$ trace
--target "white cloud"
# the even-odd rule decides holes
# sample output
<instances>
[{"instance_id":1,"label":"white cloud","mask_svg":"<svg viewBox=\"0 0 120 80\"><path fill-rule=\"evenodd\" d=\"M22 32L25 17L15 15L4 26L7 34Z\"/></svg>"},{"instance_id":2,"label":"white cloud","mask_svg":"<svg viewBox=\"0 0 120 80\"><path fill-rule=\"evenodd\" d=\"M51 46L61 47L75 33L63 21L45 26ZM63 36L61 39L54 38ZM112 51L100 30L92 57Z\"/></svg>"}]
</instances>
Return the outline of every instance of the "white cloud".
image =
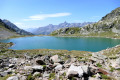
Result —
<instances>
[{"instance_id":1,"label":"white cloud","mask_svg":"<svg viewBox=\"0 0 120 80\"><path fill-rule=\"evenodd\" d=\"M37 20L43 20L47 18L57 17L68 16L72 14L70 13L56 13L54 14L42 14L30 16L28 19L24 19L24 21Z\"/></svg>"},{"instance_id":2,"label":"white cloud","mask_svg":"<svg viewBox=\"0 0 120 80\"><path fill-rule=\"evenodd\" d=\"M14 23L14 24L21 29L23 29L34 28L36 26L27 25L23 23L17 22Z\"/></svg>"}]
</instances>

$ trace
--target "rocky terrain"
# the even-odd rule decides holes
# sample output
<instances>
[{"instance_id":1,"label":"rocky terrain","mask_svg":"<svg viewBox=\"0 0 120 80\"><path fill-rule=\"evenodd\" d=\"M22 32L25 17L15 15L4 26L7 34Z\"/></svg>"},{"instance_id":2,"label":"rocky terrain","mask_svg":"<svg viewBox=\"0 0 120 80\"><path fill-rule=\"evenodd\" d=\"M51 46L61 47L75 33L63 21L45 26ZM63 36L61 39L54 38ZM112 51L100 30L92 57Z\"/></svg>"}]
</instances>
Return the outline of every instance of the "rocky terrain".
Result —
<instances>
[{"instance_id":1,"label":"rocky terrain","mask_svg":"<svg viewBox=\"0 0 120 80\"><path fill-rule=\"evenodd\" d=\"M97 23L89 24L81 28L73 28L75 27L71 28L65 28L57 30L51 33L53 35L59 35L63 36L64 35L69 35L67 36L72 35L76 36L74 35L79 36L99 36L97 37L101 36L105 37L103 36L108 37L115 37L120 36L120 7L114 10L110 13L105 16L99 21Z\"/></svg>"},{"instance_id":2,"label":"rocky terrain","mask_svg":"<svg viewBox=\"0 0 120 80\"><path fill-rule=\"evenodd\" d=\"M14 50L6 49L9 47L13 45L13 43L0 43L0 80L120 80L120 47L119 45L115 47L100 51L101 52L92 52L76 51L58 50L53 50L47 49L41 50L43 49L33 50Z\"/></svg>"},{"instance_id":3,"label":"rocky terrain","mask_svg":"<svg viewBox=\"0 0 120 80\"><path fill-rule=\"evenodd\" d=\"M88 24L92 24L94 22L90 22L78 23L69 23L65 21L64 23L61 23L57 25L49 24L48 26L40 27L36 29L31 29L33 30L29 29L31 30L27 30L32 33L37 35L42 34L47 35L56 30L61 28L70 27L80 27L84 26Z\"/></svg>"}]
</instances>

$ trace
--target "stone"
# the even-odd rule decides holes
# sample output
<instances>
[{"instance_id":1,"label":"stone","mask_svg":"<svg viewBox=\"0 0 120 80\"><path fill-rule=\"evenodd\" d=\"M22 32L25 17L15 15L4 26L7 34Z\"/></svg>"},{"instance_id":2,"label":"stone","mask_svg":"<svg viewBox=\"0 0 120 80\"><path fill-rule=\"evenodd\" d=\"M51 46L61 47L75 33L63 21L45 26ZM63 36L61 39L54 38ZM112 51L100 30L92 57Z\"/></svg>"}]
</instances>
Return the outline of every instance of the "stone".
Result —
<instances>
[{"instance_id":1,"label":"stone","mask_svg":"<svg viewBox=\"0 0 120 80\"><path fill-rule=\"evenodd\" d=\"M108 58L104 55L101 55L103 54L96 52L98 53L92 53L91 60L92 60L98 63L105 63L107 61L104 61Z\"/></svg>"},{"instance_id":2,"label":"stone","mask_svg":"<svg viewBox=\"0 0 120 80\"><path fill-rule=\"evenodd\" d=\"M43 60L37 59L36 62L38 65L46 65L46 64Z\"/></svg>"},{"instance_id":3,"label":"stone","mask_svg":"<svg viewBox=\"0 0 120 80\"><path fill-rule=\"evenodd\" d=\"M3 77L9 74L7 73L9 72L0 72L0 76Z\"/></svg>"},{"instance_id":4,"label":"stone","mask_svg":"<svg viewBox=\"0 0 120 80\"><path fill-rule=\"evenodd\" d=\"M4 62L2 61L4 60L0 59L0 64Z\"/></svg>"},{"instance_id":5,"label":"stone","mask_svg":"<svg viewBox=\"0 0 120 80\"><path fill-rule=\"evenodd\" d=\"M12 76L7 79L8 80L18 80L18 77L16 76Z\"/></svg>"},{"instance_id":6,"label":"stone","mask_svg":"<svg viewBox=\"0 0 120 80\"><path fill-rule=\"evenodd\" d=\"M22 76L18 79L22 80L26 80L27 78L27 76Z\"/></svg>"},{"instance_id":7,"label":"stone","mask_svg":"<svg viewBox=\"0 0 120 80\"><path fill-rule=\"evenodd\" d=\"M13 64L9 64L9 68L12 68L16 65Z\"/></svg>"},{"instance_id":8,"label":"stone","mask_svg":"<svg viewBox=\"0 0 120 80\"><path fill-rule=\"evenodd\" d=\"M38 65L40 66L36 65L31 68L35 71L43 71L43 66Z\"/></svg>"},{"instance_id":9,"label":"stone","mask_svg":"<svg viewBox=\"0 0 120 80\"><path fill-rule=\"evenodd\" d=\"M24 70L32 70L32 66L24 66Z\"/></svg>"},{"instance_id":10,"label":"stone","mask_svg":"<svg viewBox=\"0 0 120 80\"><path fill-rule=\"evenodd\" d=\"M44 78L49 78L49 74L46 72L44 72L43 77Z\"/></svg>"},{"instance_id":11,"label":"stone","mask_svg":"<svg viewBox=\"0 0 120 80\"><path fill-rule=\"evenodd\" d=\"M94 76L96 76L96 79L100 79L101 77L102 76L98 73Z\"/></svg>"},{"instance_id":12,"label":"stone","mask_svg":"<svg viewBox=\"0 0 120 80\"><path fill-rule=\"evenodd\" d=\"M63 66L64 65L59 64L61 65L57 65L55 68L55 71L59 71L62 70Z\"/></svg>"},{"instance_id":13,"label":"stone","mask_svg":"<svg viewBox=\"0 0 120 80\"><path fill-rule=\"evenodd\" d=\"M32 75L34 76L40 74L40 72L36 72Z\"/></svg>"},{"instance_id":14,"label":"stone","mask_svg":"<svg viewBox=\"0 0 120 80\"><path fill-rule=\"evenodd\" d=\"M92 78L94 77L89 77L89 79L87 80L99 80L101 79Z\"/></svg>"},{"instance_id":15,"label":"stone","mask_svg":"<svg viewBox=\"0 0 120 80\"><path fill-rule=\"evenodd\" d=\"M69 69L68 68L67 77L75 76L78 75L78 77L82 77L84 72L83 71L82 67L81 66L77 66L71 65Z\"/></svg>"},{"instance_id":16,"label":"stone","mask_svg":"<svg viewBox=\"0 0 120 80\"><path fill-rule=\"evenodd\" d=\"M88 66L86 64L85 66L81 66L83 70L83 71L85 74L89 74L89 70L90 71Z\"/></svg>"},{"instance_id":17,"label":"stone","mask_svg":"<svg viewBox=\"0 0 120 80\"><path fill-rule=\"evenodd\" d=\"M50 57L50 60L55 63L58 63L60 60L58 55L53 55L55 56Z\"/></svg>"}]
</instances>

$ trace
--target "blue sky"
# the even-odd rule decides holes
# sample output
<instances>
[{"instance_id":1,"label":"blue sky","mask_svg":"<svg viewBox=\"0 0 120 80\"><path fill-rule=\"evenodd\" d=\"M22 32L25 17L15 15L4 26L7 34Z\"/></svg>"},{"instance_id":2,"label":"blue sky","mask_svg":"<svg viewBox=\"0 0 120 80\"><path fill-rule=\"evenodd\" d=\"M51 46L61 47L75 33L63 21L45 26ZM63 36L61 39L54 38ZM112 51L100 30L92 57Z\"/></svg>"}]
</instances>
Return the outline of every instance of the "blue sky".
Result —
<instances>
[{"instance_id":1,"label":"blue sky","mask_svg":"<svg viewBox=\"0 0 120 80\"><path fill-rule=\"evenodd\" d=\"M118 7L120 7L120 0L0 0L0 17L1 19L5 19L9 20L14 23L19 27L23 29L30 28L34 28L48 25L49 24L57 24L61 23L65 21L72 23L77 22L97 22L99 20L108 13L109 13L113 10Z\"/></svg>"}]
</instances>

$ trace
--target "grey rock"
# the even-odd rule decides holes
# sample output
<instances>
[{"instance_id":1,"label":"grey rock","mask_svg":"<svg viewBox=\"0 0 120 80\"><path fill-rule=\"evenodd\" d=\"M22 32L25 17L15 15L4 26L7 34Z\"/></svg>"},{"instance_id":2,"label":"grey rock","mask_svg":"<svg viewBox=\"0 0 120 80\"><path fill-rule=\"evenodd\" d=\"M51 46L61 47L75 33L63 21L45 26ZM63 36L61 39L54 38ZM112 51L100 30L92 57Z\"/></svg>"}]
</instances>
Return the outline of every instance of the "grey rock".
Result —
<instances>
[{"instance_id":1,"label":"grey rock","mask_svg":"<svg viewBox=\"0 0 120 80\"><path fill-rule=\"evenodd\" d=\"M54 62L54 63L58 63L60 60L58 55L53 55L55 56L50 57L50 60Z\"/></svg>"},{"instance_id":2,"label":"grey rock","mask_svg":"<svg viewBox=\"0 0 120 80\"><path fill-rule=\"evenodd\" d=\"M38 65L46 65L46 64L43 60L39 59L37 59L36 62Z\"/></svg>"},{"instance_id":3,"label":"grey rock","mask_svg":"<svg viewBox=\"0 0 120 80\"><path fill-rule=\"evenodd\" d=\"M46 72L44 72L43 77L44 78L49 78L49 74Z\"/></svg>"},{"instance_id":4,"label":"grey rock","mask_svg":"<svg viewBox=\"0 0 120 80\"><path fill-rule=\"evenodd\" d=\"M12 76L7 79L8 80L19 80L17 76Z\"/></svg>"},{"instance_id":5,"label":"grey rock","mask_svg":"<svg viewBox=\"0 0 120 80\"><path fill-rule=\"evenodd\" d=\"M9 64L9 68L12 68L16 65L13 64Z\"/></svg>"},{"instance_id":6,"label":"grey rock","mask_svg":"<svg viewBox=\"0 0 120 80\"><path fill-rule=\"evenodd\" d=\"M38 71L42 71L43 70L43 66L37 65L36 65L32 67L33 70Z\"/></svg>"},{"instance_id":7,"label":"grey rock","mask_svg":"<svg viewBox=\"0 0 120 80\"><path fill-rule=\"evenodd\" d=\"M32 70L32 66L24 66L24 70Z\"/></svg>"},{"instance_id":8,"label":"grey rock","mask_svg":"<svg viewBox=\"0 0 120 80\"><path fill-rule=\"evenodd\" d=\"M55 71L59 71L62 70L63 66L64 65L59 64L61 65L57 65L55 68Z\"/></svg>"},{"instance_id":9,"label":"grey rock","mask_svg":"<svg viewBox=\"0 0 120 80\"><path fill-rule=\"evenodd\" d=\"M82 67L81 66L77 66L71 65L69 69L68 68L67 77L69 77L76 76L78 73L78 77L82 77L84 72L83 71Z\"/></svg>"},{"instance_id":10,"label":"grey rock","mask_svg":"<svg viewBox=\"0 0 120 80\"><path fill-rule=\"evenodd\" d=\"M0 76L3 77L9 74L7 73L9 72L0 72Z\"/></svg>"},{"instance_id":11,"label":"grey rock","mask_svg":"<svg viewBox=\"0 0 120 80\"><path fill-rule=\"evenodd\" d=\"M86 65L82 66L81 66L83 70L83 71L85 74L89 74L90 71L88 66Z\"/></svg>"}]
</instances>

